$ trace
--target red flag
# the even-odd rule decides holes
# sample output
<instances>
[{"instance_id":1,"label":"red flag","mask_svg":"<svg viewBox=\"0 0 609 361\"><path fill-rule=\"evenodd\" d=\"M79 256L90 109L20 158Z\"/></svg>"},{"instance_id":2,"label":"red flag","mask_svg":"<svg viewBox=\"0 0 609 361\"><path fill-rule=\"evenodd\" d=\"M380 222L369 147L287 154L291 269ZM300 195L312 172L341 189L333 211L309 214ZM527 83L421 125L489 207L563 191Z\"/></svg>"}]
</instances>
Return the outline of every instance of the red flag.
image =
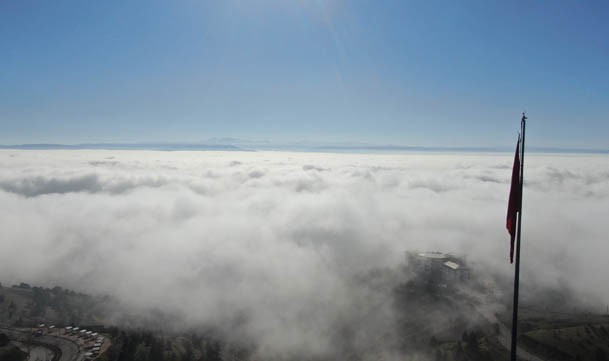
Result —
<instances>
[{"instance_id":1,"label":"red flag","mask_svg":"<svg viewBox=\"0 0 609 361\"><path fill-rule=\"evenodd\" d=\"M513 167L507 214L506 227L511 237L510 246L510 263L513 263L514 243L516 232L517 213L519 213L521 208L521 197L520 174L520 136L519 136L516 148Z\"/></svg>"}]
</instances>

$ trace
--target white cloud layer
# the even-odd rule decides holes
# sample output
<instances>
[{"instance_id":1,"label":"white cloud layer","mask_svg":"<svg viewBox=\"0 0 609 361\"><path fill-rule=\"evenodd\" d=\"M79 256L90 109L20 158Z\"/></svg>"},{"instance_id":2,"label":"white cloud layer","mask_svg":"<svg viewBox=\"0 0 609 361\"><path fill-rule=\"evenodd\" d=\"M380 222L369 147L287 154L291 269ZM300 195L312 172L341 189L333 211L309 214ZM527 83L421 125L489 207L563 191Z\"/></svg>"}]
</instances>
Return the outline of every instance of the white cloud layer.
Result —
<instances>
[{"instance_id":1,"label":"white cloud layer","mask_svg":"<svg viewBox=\"0 0 609 361\"><path fill-rule=\"evenodd\" d=\"M468 255L468 260L506 275L513 271L508 262L508 235L504 228L512 155L436 154L375 155L263 152L48 151L20 151L0 150L0 280L3 284L22 281L49 286L60 285L96 294L109 293L126 303L186 314L191 322L235 326L266 349L276 352L305 350L322 352L328 348L335 321L365 304L375 304L375 296L353 284L353 276L374 268L398 268L407 249L439 250ZM609 302L604 269L609 253L606 220L609 210L609 157L584 155L527 155L524 207L523 283L568 287L603 304Z\"/></svg>"}]
</instances>

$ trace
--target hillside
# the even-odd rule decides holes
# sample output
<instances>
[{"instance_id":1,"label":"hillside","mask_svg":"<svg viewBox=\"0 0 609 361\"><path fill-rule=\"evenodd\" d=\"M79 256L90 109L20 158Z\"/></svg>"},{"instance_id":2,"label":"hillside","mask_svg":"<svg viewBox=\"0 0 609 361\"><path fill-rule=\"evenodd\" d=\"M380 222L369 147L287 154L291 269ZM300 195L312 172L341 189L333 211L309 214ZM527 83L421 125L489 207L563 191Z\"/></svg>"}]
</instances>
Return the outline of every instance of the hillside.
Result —
<instances>
[{"instance_id":1,"label":"hillside","mask_svg":"<svg viewBox=\"0 0 609 361\"><path fill-rule=\"evenodd\" d=\"M498 286L473 274L458 280L446 278L447 274L423 271L412 274L412 266L402 273L389 270L374 270L353 281L362 287L380 293L376 304L369 307L357 322L345 320L336 324L336 332L332 336L333 352L320 356L285 353L265 356L272 360L297 360L305 358L315 360L362 360L382 358L390 354L402 360L466 361L498 361L509 360L507 347L510 308L500 303L497 291ZM261 358L259 346L250 339L210 327L162 327L171 324L171 316L157 310L116 318L120 308L116 301L108 297L91 296L56 287L52 288L35 287L23 283L10 287L0 287L0 324L13 327L32 327L40 323L52 324L58 327L77 325L107 336L113 343L100 359L112 361L141 360L248 360ZM609 316L592 314L583 310L578 312L552 311L547 308L536 308L532 299L524 302L520 323L520 345L540 360L583 360L604 361L609 353ZM379 318L377 314L387 312L388 318ZM150 323L150 318L162 321ZM17 352L12 349L3 352Z\"/></svg>"}]
</instances>

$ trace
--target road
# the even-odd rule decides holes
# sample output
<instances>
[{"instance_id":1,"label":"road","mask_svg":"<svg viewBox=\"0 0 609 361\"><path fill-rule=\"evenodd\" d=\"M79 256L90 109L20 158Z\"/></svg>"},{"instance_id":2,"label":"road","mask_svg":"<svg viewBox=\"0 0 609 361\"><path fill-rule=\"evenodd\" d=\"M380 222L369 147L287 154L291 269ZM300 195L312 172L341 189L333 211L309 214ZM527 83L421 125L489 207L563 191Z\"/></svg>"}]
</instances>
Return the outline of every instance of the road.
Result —
<instances>
[{"instance_id":1,"label":"road","mask_svg":"<svg viewBox=\"0 0 609 361\"><path fill-rule=\"evenodd\" d=\"M84 356L79 347L75 342L61 337L49 335L45 335L38 337L32 337L30 333L29 329L17 329L0 326L0 331L6 334L11 339L24 343L28 343L48 349L52 350L56 354L52 361L82 361ZM36 355L42 355L44 351L36 351ZM37 360L30 357L30 360Z\"/></svg>"}]
</instances>

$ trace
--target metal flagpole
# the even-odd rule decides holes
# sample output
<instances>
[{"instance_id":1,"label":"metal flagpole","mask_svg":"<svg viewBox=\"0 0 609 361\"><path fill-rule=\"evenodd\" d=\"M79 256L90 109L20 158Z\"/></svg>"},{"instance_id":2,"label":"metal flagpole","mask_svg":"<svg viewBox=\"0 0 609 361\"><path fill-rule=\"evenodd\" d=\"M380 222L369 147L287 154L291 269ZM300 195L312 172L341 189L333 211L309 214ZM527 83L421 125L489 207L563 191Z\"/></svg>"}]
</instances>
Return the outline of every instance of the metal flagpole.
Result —
<instances>
[{"instance_id":1,"label":"metal flagpole","mask_svg":"<svg viewBox=\"0 0 609 361\"><path fill-rule=\"evenodd\" d=\"M520 201L517 224L516 251L515 279L514 283L513 308L511 350L511 361L517 361L517 332L518 310L519 286L520 250L521 240L522 201L523 189L524 161L525 139L526 117L525 113L523 113L521 121L521 133L522 135L520 147L520 174L519 178L520 194Z\"/></svg>"}]
</instances>

